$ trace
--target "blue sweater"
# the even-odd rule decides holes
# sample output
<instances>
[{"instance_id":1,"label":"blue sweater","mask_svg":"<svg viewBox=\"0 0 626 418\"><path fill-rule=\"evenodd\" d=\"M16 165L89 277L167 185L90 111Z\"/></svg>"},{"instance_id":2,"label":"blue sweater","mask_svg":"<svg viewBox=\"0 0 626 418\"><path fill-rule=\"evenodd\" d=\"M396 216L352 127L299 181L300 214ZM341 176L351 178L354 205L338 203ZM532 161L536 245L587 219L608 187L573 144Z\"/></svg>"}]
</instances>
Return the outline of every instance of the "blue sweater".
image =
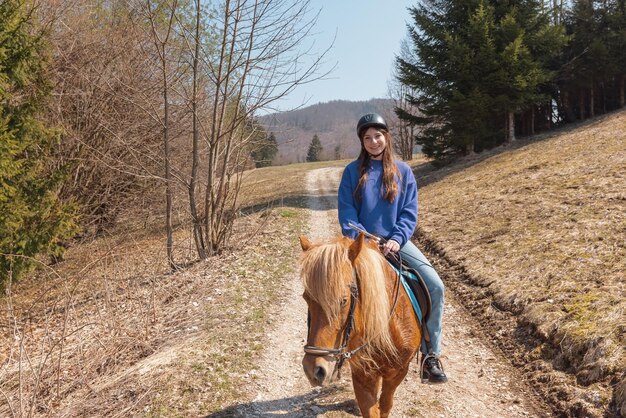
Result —
<instances>
[{"instance_id":1,"label":"blue sweater","mask_svg":"<svg viewBox=\"0 0 626 418\"><path fill-rule=\"evenodd\" d=\"M415 178L409 166L401 161L395 161L402 178L398 180L398 193L392 203L386 200L381 189L383 170L381 161L372 160L367 173L367 179L364 186L361 190L362 196L360 200L353 195L359 181L359 169L360 161L356 160L347 165L343 173L338 193L338 213L343 235L352 238L357 238L358 232L348 226L350 222L371 233L387 239L392 239L398 242L401 247L410 239L416 226L418 206L417 202L418 194Z\"/></svg>"}]
</instances>

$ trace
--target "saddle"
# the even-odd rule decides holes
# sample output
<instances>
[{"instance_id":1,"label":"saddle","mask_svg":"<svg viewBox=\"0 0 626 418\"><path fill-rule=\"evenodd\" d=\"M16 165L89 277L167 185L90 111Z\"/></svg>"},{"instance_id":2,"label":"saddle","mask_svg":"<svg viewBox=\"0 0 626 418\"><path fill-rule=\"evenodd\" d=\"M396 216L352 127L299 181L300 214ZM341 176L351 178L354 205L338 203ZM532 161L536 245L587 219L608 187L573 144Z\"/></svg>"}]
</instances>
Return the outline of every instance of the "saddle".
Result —
<instances>
[{"instance_id":1,"label":"saddle","mask_svg":"<svg viewBox=\"0 0 626 418\"><path fill-rule=\"evenodd\" d=\"M389 252L386 258L399 276L402 284L413 306L416 316L416 318L422 329L425 341L430 341L428 334L427 327L423 326L427 321L432 309L432 305L429 292L425 283L419 272L408 266L408 264L399 258L398 254Z\"/></svg>"}]
</instances>

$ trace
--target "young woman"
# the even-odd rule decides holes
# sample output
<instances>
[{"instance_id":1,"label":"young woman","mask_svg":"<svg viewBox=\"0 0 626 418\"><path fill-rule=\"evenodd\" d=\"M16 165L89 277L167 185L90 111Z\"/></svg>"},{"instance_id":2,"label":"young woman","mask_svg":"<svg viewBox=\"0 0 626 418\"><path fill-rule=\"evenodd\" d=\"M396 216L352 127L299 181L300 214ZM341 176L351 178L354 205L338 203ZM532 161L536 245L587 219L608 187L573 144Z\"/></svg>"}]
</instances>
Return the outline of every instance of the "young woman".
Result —
<instances>
[{"instance_id":1,"label":"young woman","mask_svg":"<svg viewBox=\"0 0 626 418\"><path fill-rule=\"evenodd\" d=\"M361 143L361 151L358 159L347 165L343 173L338 193L338 204L339 220L343 235L355 239L359 232L348 225L351 224L387 240L381 249L385 255L391 252L400 252L401 258L420 274L426 283L432 300L432 310L426 325L430 338L429 347L423 339L421 349L422 355L423 379L433 383L442 383L447 381L439 356L441 351L441 336L444 300L444 285L437 273L422 253L410 240L416 227L418 207L417 202L417 188L415 178L409 166L405 163L395 159L392 140L386 122L379 114L366 114L357 122L357 133Z\"/></svg>"}]
</instances>

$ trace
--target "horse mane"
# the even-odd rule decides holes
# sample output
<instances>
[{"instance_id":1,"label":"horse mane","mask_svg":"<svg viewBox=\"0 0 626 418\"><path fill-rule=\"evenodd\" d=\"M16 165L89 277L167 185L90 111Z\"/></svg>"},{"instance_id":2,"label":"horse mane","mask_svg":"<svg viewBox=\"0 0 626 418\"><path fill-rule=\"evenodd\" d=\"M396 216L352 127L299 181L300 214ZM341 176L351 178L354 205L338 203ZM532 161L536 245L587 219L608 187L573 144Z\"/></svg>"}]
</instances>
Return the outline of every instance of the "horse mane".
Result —
<instances>
[{"instance_id":1,"label":"horse mane","mask_svg":"<svg viewBox=\"0 0 626 418\"><path fill-rule=\"evenodd\" d=\"M391 314L391 308L386 285L385 269L387 262L378 250L369 244L364 245L354 261L354 269L348 255L352 239L340 238L330 243L317 245L303 253L301 263L301 277L305 290L314 301L318 303L329 321L337 320L341 309L339 301L347 286L351 284L356 274L359 291L359 304L362 324L357 324L357 329L361 328L363 341L366 345L359 356L363 360L370 360L373 353L383 353L388 357L393 358L397 351L391 337L389 325Z\"/></svg>"},{"instance_id":2,"label":"horse mane","mask_svg":"<svg viewBox=\"0 0 626 418\"><path fill-rule=\"evenodd\" d=\"M365 245L355 260L354 265L359 282L361 308L365 341L368 345L365 350L364 357L369 360L374 353L382 353L389 358L395 358L397 351L390 334L391 306L387 291L385 270L387 266L387 262L378 249L372 246Z\"/></svg>"}]
</instances>

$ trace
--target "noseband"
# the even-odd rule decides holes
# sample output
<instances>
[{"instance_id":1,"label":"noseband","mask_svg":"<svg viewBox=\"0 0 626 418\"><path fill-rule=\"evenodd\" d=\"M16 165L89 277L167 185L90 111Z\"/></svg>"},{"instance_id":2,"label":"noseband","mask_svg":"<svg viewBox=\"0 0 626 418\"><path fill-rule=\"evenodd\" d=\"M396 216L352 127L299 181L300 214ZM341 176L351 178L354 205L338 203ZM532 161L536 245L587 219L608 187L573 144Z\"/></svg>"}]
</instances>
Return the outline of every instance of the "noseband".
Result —
<instances>
[{"instance_id":1,"label":"noseband","mask_svg":"<svg viewBox=\"0 0 626 418\"><path fill-rule=\"evenodd\" d=\"M350 335L354 328L354 313L357 301L359 295L358 288L356 281L356 273L353 281L350 287L350 292L351 294L349 311L344 328L344 333L341 346L338 348L323 348L310 345L304 345L304 353L316 356L330 356L335 357L337 361L333 375L340 371L346 359L350 359L353 355L363 348L365 344L360 346L353 350L347 350L347 347Z\"/></svg>"}]
</instances>

